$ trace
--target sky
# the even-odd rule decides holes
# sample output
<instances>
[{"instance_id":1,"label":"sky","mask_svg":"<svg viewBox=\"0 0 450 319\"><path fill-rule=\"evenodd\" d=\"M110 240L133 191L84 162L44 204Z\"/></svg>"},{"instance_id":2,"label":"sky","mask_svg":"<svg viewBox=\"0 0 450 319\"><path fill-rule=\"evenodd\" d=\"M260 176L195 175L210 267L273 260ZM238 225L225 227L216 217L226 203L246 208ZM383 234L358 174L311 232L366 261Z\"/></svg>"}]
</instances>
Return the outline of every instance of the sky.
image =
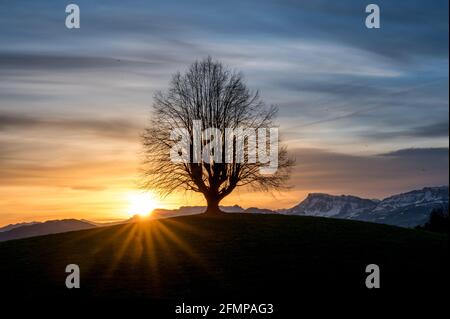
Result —
<instances>
[{"instance_id":1,"label":"sky","mask_svg":"<svg viewBox=\"0 0 450 319\"><path fill-rule=\"evenodd\" d=\"M221 1L74 1L81 9L81 29L66 29L65 24L67 1L1 0L0 5L0 225L22 221L62 218L83 218L99 221L129 218L129 198L137 193L140 175L140 134L148 123L155 91L167 89L172 73L185 70L194 61L210 56L243 73L250 88L259 90L265 102L279 106L278 124L283 139L298 162L291 177L289 191L265 195L242 188L223 200L222 204L274 208L292 207L312 191L377 198L426 186L448 185L449 110L448 1L376 1L381 10L381 29L367 29L364 24L367 1L317 1L259 0ZM172 208L203 203L202 197L188 193L177 193L164 199L156 199L158 207Z\"/></svg>"}]
</instances>

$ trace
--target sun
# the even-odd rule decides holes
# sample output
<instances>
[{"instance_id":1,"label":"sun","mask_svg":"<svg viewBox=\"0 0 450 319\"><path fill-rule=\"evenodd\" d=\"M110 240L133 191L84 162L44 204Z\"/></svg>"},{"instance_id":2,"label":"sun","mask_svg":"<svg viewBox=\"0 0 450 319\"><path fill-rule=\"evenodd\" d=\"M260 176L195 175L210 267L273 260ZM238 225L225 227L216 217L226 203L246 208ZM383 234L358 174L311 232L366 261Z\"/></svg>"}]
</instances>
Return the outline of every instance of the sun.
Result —
<instances>
[{"instance_id":1,"label":"sun","mask_svg":"<svg viewBox=\"0 0 450 319\"><path fill-rule=\"evenodd\" d=\"M152 194L148 193L134 193L129 195L128 196L128 200L129 204L128 213L131 216L140 215L138 216L146 217L150 215L155 208L157 208L158 202Z\"/></svg>"}]
</instances>

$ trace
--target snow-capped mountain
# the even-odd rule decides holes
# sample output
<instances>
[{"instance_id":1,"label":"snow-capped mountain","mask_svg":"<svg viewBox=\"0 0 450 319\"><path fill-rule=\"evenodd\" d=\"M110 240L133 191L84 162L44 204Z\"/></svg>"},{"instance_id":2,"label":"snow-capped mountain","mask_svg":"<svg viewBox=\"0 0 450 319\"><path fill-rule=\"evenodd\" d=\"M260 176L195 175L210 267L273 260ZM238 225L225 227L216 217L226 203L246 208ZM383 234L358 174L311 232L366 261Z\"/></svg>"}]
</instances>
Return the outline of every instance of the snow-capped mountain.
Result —
<instances>
[{"instance_id":1,"label":"snow-capped mountain","mask_svg":"<svg viewBox=\"0 0 450 319\"><path fill-rule=\"evenodd\" d=\"M405 227L414 227L426 223L433 208L438 207L443 207L448 209L449 197L449 186L443 186L441 187L429 187L391 196L382 200L376 199L367 199L349 195L342 195L338 196L321 193L310 193L307 198L297 205L291 208L274 210L252 207L245 209L237 205L233 206L221 206L221 210L230 213L276 214L301 215L339 218L381 223ZM186 206L174 210L158 209L153 212L153 218L163 218L184 215L199 214L205 210L205 206Z\"/></svg>"},{"instance_id":2,"label":"snow-capped mountain","mask_svg":"<svg viewBox=\"0 0 450 319\"><path fill-rule=\"evenodd\" d=\"M375 211L384 211L397 209L410 206L410 205L421 206L427 206L430 204L438 204L448 202L449 198L449 187L427 187L420 190L416 190L405 193L392 196L387 198L380 202Z\"/></svg>"},{"instance_id":3,"label":"snow-capped mountain","mask_svg":"<svg viewBox=\"0 0 450 319\"><path fill-rule=\"evenodd\" d=\"M319 216L326 217L343 218L382 223L406 227L412 227L424 224L428 219L433 208L438 207L448 207L449 199L449 189L447 185L440 187L427 187L420 190L416 190L388 197L382 200L363 199L358 197L345 195L337 196L317 193L309 194L306 199L296 206L285 211L285 214Z\"/></svg>"},{"instance_id":4,"label":"snow-capped mountain","mask_svg":"<svg viewBox=\"0 0 450 319\"><path fill-rule=\"evenodd\" d=\"M285 213L289 214L318 216L344 218L350 218L356 215L375 209L377 205L377 201L347 195L335 196L327 194L317 193L310 193L306 199L296 206L290 209Z\"/></svg>"}]
</instances>

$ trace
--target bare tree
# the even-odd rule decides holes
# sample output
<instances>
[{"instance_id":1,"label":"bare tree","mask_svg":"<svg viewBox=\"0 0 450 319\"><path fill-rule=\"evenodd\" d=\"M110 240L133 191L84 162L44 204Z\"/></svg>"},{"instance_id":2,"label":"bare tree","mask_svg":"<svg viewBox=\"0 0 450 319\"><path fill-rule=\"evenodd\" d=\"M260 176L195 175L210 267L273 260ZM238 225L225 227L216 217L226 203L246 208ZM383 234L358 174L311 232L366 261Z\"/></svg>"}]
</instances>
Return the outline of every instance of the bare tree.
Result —
<instances>
[{"instance_id":1,"label":"bare tree","mask_svg":"<svg viewBox=\"0 0 450 319\"><path fill-rule=\"evenodd\" d=\"M267 140L258 135L258 145L252 149L251 144L245 136L238 136L239 128L251 128L255 129L275 127L273 121L277 111L276 107L266 107L259 97L258 92L252 93L247 87L241 74L229 70L222 64L209 58L193 63L185 74L176 73L173 77L167 92L159 92L155 95L152 116L149 127L145 131L142 137L144 149L144 188L155 191L164 196L181 189L202 193L207 201L206 214L220 214L219 202L237 187L248 186L258 190L269 191L283 188L288 177L289 170L294 162L288 158L286 147L277 145L277 170L271 174L262 173L265 163L248 161L255 149L266 150ZM214 137L202 135L201 149L214 138L219 143L217 149L211 149L210 156L197 159L196 155L193 126L200 123L201 131L211 127L221 130L223 134ZM185 151L188 153L186 160L179 162L174 162L169 155L176 143L171 132L182 127L188 134L189 145ZM226 128L236 130L231 143L226 144ZM226 155L231 149L231 156L227 162ZM242 137L245 143L238 144L239 137ZM238 156L243 156L244 161L239 161Z\"/></svg>"}]
</instances>

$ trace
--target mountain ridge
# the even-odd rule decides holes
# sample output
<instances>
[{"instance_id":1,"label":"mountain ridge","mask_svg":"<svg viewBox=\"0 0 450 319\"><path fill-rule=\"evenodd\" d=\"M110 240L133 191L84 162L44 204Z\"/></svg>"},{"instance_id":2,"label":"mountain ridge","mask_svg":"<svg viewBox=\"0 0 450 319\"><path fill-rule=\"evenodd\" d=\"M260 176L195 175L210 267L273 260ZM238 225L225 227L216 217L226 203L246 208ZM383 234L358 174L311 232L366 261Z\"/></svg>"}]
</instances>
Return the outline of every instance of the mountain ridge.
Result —
<instances>
[{"instance_id":1,"label":"mountain ridge","mask_svg":"<svg viewBox=\"0 0 450 319\"><path fill-rule=\"evenodd\" d=\"M42 235L53 234L77 230L82 230L86 229L95 228L95 225L87 222L75 219L64 219L60 220L51 220L43 222L24 223L27 225L23 225L4 231L0 232L0 241L4 241L38 236ZM2 228L10 227L12 226L10 225Z\"/></svg>"},{"instance_id":2,"label":"mountain ridge","mask_svg":"<svg viewBox=\"0 0 450 319\"><path fill-rule=\"evenodd\" d=\"M290 208L273 210L264 208L250 207L245 209L238 205L228 206L220 206L221 210L227 213L298 215L356 220L361 221L385 224L403 227L415 227L426 223L433 208L442 207L448 214L449 192L449 186L435 186L414 190L389 196L381 200L377 199L368 199L352 195L333 195L325 193L311 193L300 203ZM0 228L0 241L24 238L55 233L136 222L143 217L134 216L126 220L110 223L98 223L83 219L73 219L51 220L44 222L26 222L7 225ZM182 206L177 209L154 209L151 219L156 219L199 214L205 210L205 206Z\"/></svg>"},{"instance_id":3,"label":"mountain ridge","mask_svg":"<svg viewBox=\"0 0 450 319\"><path fill-rule=\"evenodd\" d=\"M308 195L306 199L295 206L285 211L284 214L315 216L351 219L392 225L404 227L413 227L421 225L427 221L433 208L440 206L448 209L449 195L449 186L437 186L435 187L427 187L389 196L381 200L367 199L351 195L334 195L319 193L312 193Z\"/></svg>"}]
</instances>

